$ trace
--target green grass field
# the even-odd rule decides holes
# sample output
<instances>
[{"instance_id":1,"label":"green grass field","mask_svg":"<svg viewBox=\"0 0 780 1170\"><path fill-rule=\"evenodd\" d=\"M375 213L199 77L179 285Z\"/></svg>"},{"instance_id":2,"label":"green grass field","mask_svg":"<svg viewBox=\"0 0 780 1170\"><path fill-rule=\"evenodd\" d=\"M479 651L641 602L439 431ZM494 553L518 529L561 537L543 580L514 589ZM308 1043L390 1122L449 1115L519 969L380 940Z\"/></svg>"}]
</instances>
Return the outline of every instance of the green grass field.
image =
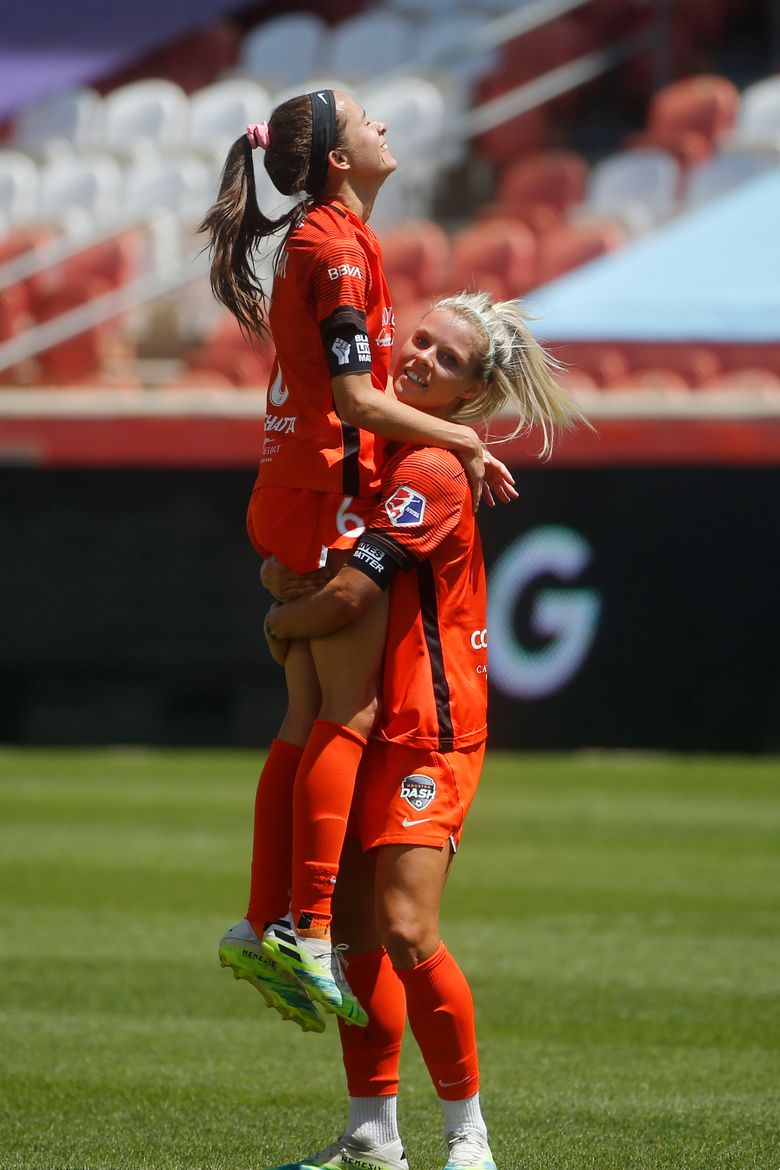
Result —
<instances>
[{"instance_id":1,"label":"green grass field","mask_svg":"<svg viewBox=\"0 0 780 1170\"><path fill-rule=\"evenodd\" d=\"M472 981L478 1014L485 1111L499 1170L774 1170L780 1167L780 944L780 766L777 761L611 756L529 757L492 754L446 896L443 934ZM256 992L219 969L215 953L221 931L244 913L256 757L243 753L167 752L22 752L0 751L0 1166L5 1170L264 1170L333 1140L345 1116L343 1077L334 1022L324 1036L303 1035L265 1008ZM442 1170L439 1107L411 1037L405 1049L399 1116L412 1170Z\"/></svg>"}]
</instances>

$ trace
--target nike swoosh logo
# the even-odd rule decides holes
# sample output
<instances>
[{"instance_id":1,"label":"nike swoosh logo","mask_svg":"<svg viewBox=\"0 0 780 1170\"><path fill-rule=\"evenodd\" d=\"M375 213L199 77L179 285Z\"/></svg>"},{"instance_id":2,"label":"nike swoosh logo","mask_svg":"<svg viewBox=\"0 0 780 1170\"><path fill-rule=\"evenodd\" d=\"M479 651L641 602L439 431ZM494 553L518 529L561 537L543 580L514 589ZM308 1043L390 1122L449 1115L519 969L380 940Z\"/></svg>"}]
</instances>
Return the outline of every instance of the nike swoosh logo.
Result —
<instances>
[{"instance_id":1,"label":"nike swoosh logo","mask_svg":"<svg viewBox=\"0 0 780 1170\"><path fill-rule=\"evenodd\" d=\"M467 1075L466 1077L453 1081L445 1081L440 1079L438 1083L442 1087L453 1087L460 1084L464 1083L470 1079Z\"/></svg>"},{"instance_id":2,"label":"nike swoosh logo","mask_svg":"<svg viewBox=\"0 0 780 1170\"><path fill-rule=\"evenodd\" d=\"M402 822L402 827L408 827L420 824L425 823L431 820L433 818L424 818L417 820L405 818Z\"/></svg>"}]
</instances>

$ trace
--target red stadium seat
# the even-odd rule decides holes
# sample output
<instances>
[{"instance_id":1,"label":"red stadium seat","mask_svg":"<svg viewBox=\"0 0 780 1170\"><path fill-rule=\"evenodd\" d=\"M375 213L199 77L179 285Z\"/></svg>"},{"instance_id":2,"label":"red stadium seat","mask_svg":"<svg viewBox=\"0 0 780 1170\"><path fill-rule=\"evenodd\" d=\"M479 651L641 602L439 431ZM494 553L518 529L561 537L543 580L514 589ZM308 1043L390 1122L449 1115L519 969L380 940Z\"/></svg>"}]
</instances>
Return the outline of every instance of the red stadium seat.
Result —
<instances>
[{"instance_id":1,"label":"red stadium seat","mask_svg":"<svg viewBox=\"0 0 780 1170\"><path fill-rule=\"evenodd\" d=\"M598 388L608 388L623 385L630 374L630 368L628 360L622 349L616 346L585 342L558 344L550 347L555 357L571 370L583 372Z\"/></svg>"},{"instance_id":2,"label":"red stadium seat","mask_svg":"<svg viewBox=\"0 0 780 1170\"><path fill-rule=\"evenodd\" d=\"M108 358L125 362L132 356L129 340L113 320L84 331L42 352L38 357L40 372L37 380L44 385L64 385L99 384L99 378ZM36 318L42 322L59 317L81 306L87 301L96 299L109 290L108 282L92 279L84 285L59 289L47 296L39 295L36 300Z\"/></svg>"},{"instance_id":3,"label":"red stadium seat","mask_svg":"<svg viewBox=\"0 0 780 1170\"><path fill-rule=\"evenodd\" d=\"M780 376L780 342L753 342L745 343L722 344L717 347L718 355L725 371L748 368L757 368L766 369Z\"/></svg>"},{"instance_id":4,"label":"red stadium seat","mask_svg":"<svg viewBox=\"0 0 780 1170\"><path fill-rule=\"evenodd\" d=\"M502 173L498 182L497 203L510 207L517 205L539 204L550 205L561 213L584 199L589 167L586 158L574 151L561 149L540 152L509 164Z\"/></svg>"},{"instance_id":5,"label":"red stadium seat","mask_svg":"<svg viewBox=\"0 0 780 1170\"><path fill-rule=\"evenodd\" d=\"M545 107L538 107L528 112L510 119L479 135L475 141L477 151L482 158L489 163L502 166L516 159L519 155L540 149L545 144L549 133L549 116ZM514 75L499 74L490 74L481 80L478 87L478 104L486 103L502 95L521 83Z\"/></svg>"},{"instance_id":6,"label":"red stadium seat","mask_svg":"<svg viewBox=\"0 0 780 1170\"><path fill-rule=\"evenodd\" d=\"M674 370L658 367L659 368L648 367L631 373L628 378L623 384L625 388L656 390L678 390L688 392L689 388L681 375Z\"/></svg>"},{"instance_id":7,"label":"red stadium seat","mask_svg":"<svg viewBox=\"0 0 780 1170\"><path fill-rule=\"evenodd\" d=\"M627 233L621 224L607 219L573 224L562 224L541 236L539 243L539 258L538 279L540 284L546 283L579 266L622 246L627 241Z\"/></svg>"},{"instance_id":8,"label":"red stadium seat","mask_svg":"<svg viewBox=\"0 0 780 1170\"><path fill-rule=\"evenodd\" d=\"M722 364L716 352L712 347L701 345L670 343L624 343L622 347L633 370L638 370L648 367L670 369L679 374L690 388L702 386L721 372Z\"/></svg>"},{"instance_id":9,"label":"red stadium seat","mask_svg":"<svg viewBox=\"0 0 780 1170\"><path fill-rule=\"evenodd\" d=\"M780 377L770 370L754 367L750 368L736 369L721 373L706 383L704 387L707 391L718 390L729 391L780 390Z\"/></svg>"},{"instance_id":10,"label":"red stadium seat","mask_svg":"<svg viewBox=\"0 0 780 1170\"><path fill-rule=\"evenodd\" d=\"M449 238L440 226L430 221L415 221L400 224L382 233L381 238L384 268L395 304L399 304L403 301L433 295L447 287L449 280L451 259ZM399 284L404 279L411 288L411 295L399 295Z\"/></svg>"},{"instance_id":11,"label":"red stadium seat","mask_svg":"<svg viewBox=\"0 0 780 1170\"><path fill-rule=\"evenodd\" d=\"M499 299L508 299L522 295L536 283L537 265L537 241L531 230L525 225L518 222L496 220L466 228L453 238L452 288L488 291Z\"/></svg>"},{"instance_id":12,"label":"red stadium seat","mask_svg":"<svg viewBox=\"0 0 780 1170\"><path fill-rule=\"evenodd\" d=\"M187 364L190 369L214 371L228 379L234 387L266 387L273 362L273 347L267 342L259 340L252 345L245 339L236 320L228 313L221 315L214 330L203 346L190 356Z\"/></svg>"},{"instance_id":13,"label":"red stadium seat","mask_svg":"<svg viewBox=\"0 0 780 1170\"><path fill-rule=\"evenodd\" d=\"M668 150L684 163L694 163L708 158L717 147L719 141L735 124L740 97L738 90L726 77L705 74L681 80L663 88L654 95L649 106L646 131L630 137L630 146L653 146Z\"/></svg>"},{"instance_id":14,"label":"red stadium seat","mask_svg":"<svg viewBox=\"0 0 780 1170\"><path fill-rule=\"evenodd\" d=\"M575 394L579 392L598 392L599 388L595 379L583 370L576 367L571 367L555 374L556 381L568 391Z\"/></svg>"},{"instance_id":15,"label":"red stadium seat","mask_svg":"<svg viewBox=\"0 0 780 1170\"><path fill-rule=\"evenodd\" d=\"M480 205L476 210L476 217L479 222L487 222L491 220L514 220L525 225L538 237L549 231L560 223L561 218L560 214L552 205L541 203L535 203L508 205L497 203Z\"/></svg>"},{"instance_id":16,"label":"red stadium seat","mask_svg":"<svg viewBox=\"0 0 780 1170\"><path fill-rule=\"evenodd\" d=\"M163 388L167 389L196 390L231 390L235 388L234 382L226 375L215 370L185 366L173 379L165 383Z\"/></svg>"}]
</instances>

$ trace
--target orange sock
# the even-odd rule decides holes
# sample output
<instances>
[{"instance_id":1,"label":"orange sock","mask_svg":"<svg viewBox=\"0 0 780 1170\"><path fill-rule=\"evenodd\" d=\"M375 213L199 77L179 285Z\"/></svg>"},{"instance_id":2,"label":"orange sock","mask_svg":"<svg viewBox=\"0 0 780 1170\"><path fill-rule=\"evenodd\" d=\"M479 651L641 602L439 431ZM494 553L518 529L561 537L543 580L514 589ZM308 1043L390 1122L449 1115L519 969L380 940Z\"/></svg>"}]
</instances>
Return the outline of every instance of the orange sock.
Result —
<instances>
[{"instance_id":1,"label":"orange sock","mask_svg":"<svg viewBox=\"0 0 780 1170\"><path fill-rule=\"evenodd\" d=\"M249 905L246 916L257 934L261 935L267 922L276 920L288 912L291 880L292 832L292 802L295 776L304 749L275 738L271 745L268 756L259 778L255 801L253 846Z\"/></svg>"},{"instance_id":2,"label":"orange sock","mask_svg":"<svg viewBox=\"0 0 780 1170\"><path fill-rule=\"evenodd\" d=\"M293 800L293 866L291 907L295 924L302 928L327 927L331 919L331 900L337 874L358 769L366 743L366 739L345 726L326 720L316 720L313 725L296 776Z\"/></svg>"},{"instance_id":3,"label":"orange sock","mask_svg":"<svg viewBox=\"0 0 780 1170\"><path fill-rule=\"evenodd\" d=\"M480 1088L472 995L466 977L442 942L436 952L422 963L411 969L396 971L406 992L407 1008L410 1025L439 1097L448 1100L461 1100L477 1093Z\"/></svg>"},{"instance_id":4,"label":"orange sock","mask_svg":"<svg viewBox=\"0 0 780 1170\"><path fill-rule=\"evenodd\" d=\"M386 951L382 947L369 953L350 955L346 973L351 989L368 1013L369 1022L366 1028L347 1026L342 1019L338 1021L344 1065L350 1097L374 1097L398 1094L399 1061L406 1016L406 1004L403 986L392 966Z\"/></svg>"}]
</instances>

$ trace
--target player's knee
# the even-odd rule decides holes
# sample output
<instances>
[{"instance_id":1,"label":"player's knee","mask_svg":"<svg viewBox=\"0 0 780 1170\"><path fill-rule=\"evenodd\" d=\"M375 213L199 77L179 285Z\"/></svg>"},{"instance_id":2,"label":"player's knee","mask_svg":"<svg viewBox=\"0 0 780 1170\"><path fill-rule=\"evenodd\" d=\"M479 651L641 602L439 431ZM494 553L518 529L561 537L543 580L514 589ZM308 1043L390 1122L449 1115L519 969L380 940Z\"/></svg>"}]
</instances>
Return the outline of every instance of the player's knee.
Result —
<instances>
[{"instance_id":1,"label":"player's knee","mask_svg":"<svg viewBox=\"0 0 780 1170\"><path fill-rule=\"evenodd\" d=\"M403 913L386 912L379 917L379 928L381 941L388 953L394 968L409 969L417 965L433 954L438 945L438 924L428 920L427 916L407 911Z\"/></svg>"}]
</instances>

